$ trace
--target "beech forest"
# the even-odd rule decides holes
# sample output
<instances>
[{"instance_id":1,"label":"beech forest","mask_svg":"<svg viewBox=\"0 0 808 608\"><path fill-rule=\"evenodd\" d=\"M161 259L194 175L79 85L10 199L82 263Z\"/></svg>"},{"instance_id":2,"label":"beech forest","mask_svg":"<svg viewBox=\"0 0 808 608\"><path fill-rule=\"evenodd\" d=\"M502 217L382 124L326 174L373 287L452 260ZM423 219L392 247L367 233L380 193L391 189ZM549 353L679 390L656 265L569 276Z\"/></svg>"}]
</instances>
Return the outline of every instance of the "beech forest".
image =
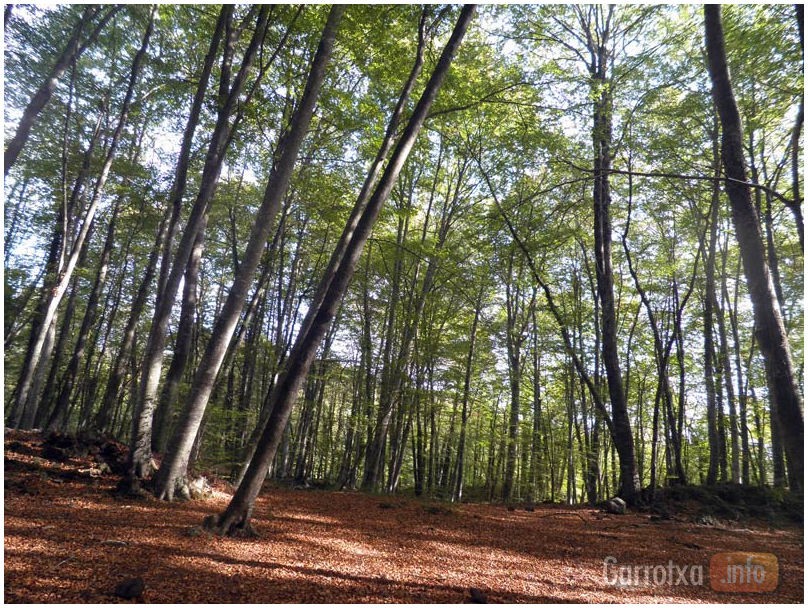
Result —
<instances>
[{"instance_id":1,"label":"beech forest","mask_svg":"<svg viewBox=\"0 0 808 608\"><path fill-rule=\"evenodd\" d=\"M9 602L427 602L745 602L722 592L710 555L735 551L777 556L779 586L753 601L803 602L804 366L804 26L802 5L84 4L4 4L4 242L5 600ZM704 564L704 584L610 584L624 564Z\"/></svg>"}]
</instances>

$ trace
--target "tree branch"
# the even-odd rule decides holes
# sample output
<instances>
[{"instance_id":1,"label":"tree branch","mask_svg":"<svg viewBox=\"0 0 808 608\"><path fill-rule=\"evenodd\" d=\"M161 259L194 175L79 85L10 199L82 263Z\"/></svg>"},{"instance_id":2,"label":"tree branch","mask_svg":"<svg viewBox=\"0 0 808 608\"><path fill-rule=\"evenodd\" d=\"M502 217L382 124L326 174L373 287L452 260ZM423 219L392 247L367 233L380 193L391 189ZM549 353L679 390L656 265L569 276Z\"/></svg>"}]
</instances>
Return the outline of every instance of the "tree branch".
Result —
<instances>
[{"instance_id":1,"label":"tree branch","mask_svg":"<svg viewBox=\"0 0 808 608\"><path fill-rule=\"evenodd\" d=\"M630 171L615 169L609 169L609 173L613 174L643 177L652 177L689 180L712 181L724 181L746 185L747 187L758 189L769 194L790 207L798 205L802 202L802 198L796 202L789 199L771 188L764 185L752 182L739 180L725 176L711 177L713 176L679 174L666 172L648 172ZM579 166L568 160L562 160L562 162L577 170L589 173L594 173L593 169Z\"/></svg>"}]
</instances>

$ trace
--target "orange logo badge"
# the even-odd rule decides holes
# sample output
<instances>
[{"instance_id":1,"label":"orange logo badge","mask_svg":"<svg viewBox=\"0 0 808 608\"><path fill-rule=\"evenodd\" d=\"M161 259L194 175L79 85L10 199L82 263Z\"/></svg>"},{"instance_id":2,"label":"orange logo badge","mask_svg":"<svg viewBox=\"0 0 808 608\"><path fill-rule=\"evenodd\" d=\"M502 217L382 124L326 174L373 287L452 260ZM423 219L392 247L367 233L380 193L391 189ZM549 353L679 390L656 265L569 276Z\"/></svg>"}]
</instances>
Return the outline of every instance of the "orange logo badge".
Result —
<instances>
[{"instance_id":1,"label":"orange logo badge","mask_svg":"<svg viewBox=\"0 0 808 608\"><path fill-rule=\"evenodd\" d=\"M779 568L778 561L775 555L769 553L727 552L713 555L710 562L710 584L713 591L727 592L750 593L770 592L775 590L779 581Z\"/></svg>"}]
</instances>

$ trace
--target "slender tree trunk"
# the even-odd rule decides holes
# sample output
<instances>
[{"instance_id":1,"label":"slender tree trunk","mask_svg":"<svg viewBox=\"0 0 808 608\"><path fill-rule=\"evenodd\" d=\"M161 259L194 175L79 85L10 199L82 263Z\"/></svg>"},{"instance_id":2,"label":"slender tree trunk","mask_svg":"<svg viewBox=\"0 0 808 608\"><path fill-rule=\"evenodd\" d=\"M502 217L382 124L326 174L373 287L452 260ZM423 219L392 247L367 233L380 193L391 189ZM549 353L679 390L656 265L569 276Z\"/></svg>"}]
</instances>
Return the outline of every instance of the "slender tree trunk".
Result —
<instances>
[{"instance_id":1,"label":"slender tree trunk","mask_svg":"<svg viewBox=\"0 0 808 608\"><path fill-rule=\"evenodd\" d=\"M633 502L639 494L640 484L636 463L633 439L617 349L617 322L614 298L614 286L611 254L612 228L610 208L611 200L609 173L611 168L612 108L612 82L607 77L607 65L610 60L605 45L609 28L607 19L604 42L595 49L597 59L592 68L592 91L595 98L593 105L594 185L593 194L596 275L598 295L601 307L602 352L612 410L615 446L620 456L621 485L620 494L627 502Z\"/></svg>"},{"instance_id":2,"label":"slender tree trunk","mask_svg":"<svg viewBox=\"0 0 808 608\"><path fill-rule=\"evenodd\" d=\"M738 390L741 448L741 478L744 485L751 484L750 471L751 458L750 453L748 419L748 401L746 387L743 380L738 310L741 263L739 259L735 274L734 304L730 312L729 318L733 340L733 351ZM728 303L730 298L726 293L725 298Z\"/></svg>"},{"instance_id":3,"label":"slender tree trunk","mask_svg":"<svg viewBox=\"0 0 808 608\"><path fill-rule=\"evenodd\" d=\"M362 289L362 331L360 339L360 358L356 381L355 396L347 426L347 435L345 445L345 454L337 483L339 490L354 484L362 443L361 432L364 410L369 410L373 404L372 344L371 312L370 301L370 263L371 255L370 246L365 254L366 258ZM419 446L415 453L422 455L421 445L420 402L420 386L418 386L416 400L416 442ZM417 456L414 461L415 493L419 496L423 489L423 468Z\"/></svg>"},{"instance_id":4,"label":"slender tree trunk","mask_svg":"<svg viewBox=\"0 0 808 608\"><path fill-rule=\"evenodd\" d=\"M366 491L375 491L382 473L383 447L393 409L394 388L393 390L395 372L392 354L395 336L396 321L400 298L403 257L403 243L406 237L409 223L405 217L399 217L395 253L396 259L391 278L391 290L387 305L388 310L383 351L378 415L371 438L366 447L365 469L361 488Z\"/></svg>"},{"instance_id":5,"label":"slender tree trunk","mask_svg":"<svg viewBox=\"0 0 808 608\"><path fill-rule=\"evenodd\" d=\"M714 301L719 333L719 356L727 401L729 408L729 416L730 446L731 450L730 459L731 483L741 483L740 459L739 426L729 351L728 335L726 329L725 310L729 303L723 296L726 291L726 250L722 254L722 303ZM717 298L715 292L712 297Z\"/></svg>"},{"instance_id":6,"label":"slender tree trunk","mask_svg":"<svg viewBox=\"0 0 808 608\"><path fill-rule=\"evenodd\" d=\"M544 495L544 473L543 469L544 461L541 456L542 401L541 362L541 353L539 341L539 329L535 306L532 312L533 347L532 352L533 375L532 379L533 385L533 406L529 484L527 500L534 503L538 498ZM598 453L595 454L594 466L589 469L597 474L597 463Z\"/></svg>"},{"instance_id":7,"label":"slender tree trunk","mask_svg":"<svg viewBox=\"0 0 808 608\"><path fill-rule=\"evenodd\" d=\"M152 10L146 31L140 48L134 57L130 73L127 90L122 105L120 115L90 201L84 215L81 228L72 245L72 249L64 267L61 271L59 280L48 297L42 324L33 344L32 355L21 373L16 395L16 404L23 405L27 399L35 372L39 364L48 329L53 321L60 303L67 290L77 264L85 245L88 234L92 227L99 202L127 120L136 84L138 80L152 33L157 8L155 5Z\"/></svg>"},{"instance_id":8,"label":"slender tree trunk","mask_svg":"<svg viewBox=\"0 0 808 608\"><path fill-rule=\"evenodd\" d=\"M122 342L115 356L107 381L101 404L93 419L92 425L96 431L102 432L111 431L110 423L119 395L126 371L126 366L134 347L137 325L146 303L151 285L155 275L160 248L166 236L167 224L167 217L165 214L159 225L155 241L144 270L142 280L135 295L123 334Z\"/></svg>"},{"instance_id":9,"label":"slender tree trunk","mask_svg":"<svg viewBox=\"0 0 808 608\"><path fill-rule=\"evenodd\" d=\"M515 253L512 249L509 256L508 275L506 286L506 303L507 315L506 338L508 365L508 374L510 389L510 403L507 430L507 452L505 472L502 494L503 501L508 502L512 499L513 495L519 432L522 372L521 371L523 327L519 324L521 293L518 283L521 272L514 276L513 267Z\"/></svg>"},{"instance_id":10,"label":"slender tree trunk","mask_svg":"<svg viewBox=\"0 0 808 608\"><path fill-rule=\"evenodd\" d=\"M703 307L704 365L704 372L707 397L707 413L709 460L708 471L706 480L708 485L715 484L718 478L720 454L719 442L718 409L715 381L715 355L713 322L714 318L715 264L717 244L719 199L720 193L717 179L713 184L709 224L709 244L705 259L705 291ZM720 170L717 124L712 130L714 175L718 177Z\"/></svg>"},{"instance_id":11,"label":"slender tree trunk","mask_svg":"<svg viewBox=\"0 0 808 608\"><path fill-rule=\"evenodd\" d=\"M345 230L330 259L328 268L336 270L351 239L383 166L396 140L396 130L423 65L423 55L426 43L424 30L427 11L423 10L419 25L418 42L415 61L391 115L383 141L365 180ZM386 435L386 427L392 407L390 389L390 350L392 346L392 334L389 330L386 335L383 373L380 400L380 411L373 438L367 445L365 473L362 484L363 489L370 490L377 484L380 473L381 461L380 445ZM398 301L399 282L397 278L401 271L401 260L398 256L392 283L393 287L389 310L391 317L388 327L392 330ZM319 305L333 277L326 276L312 303ZM400 240L402 225L400 221L398 237ZM397 249L397 257L401 250Z\"/></svg>"},{"instance_id":12,"label":"slender tree trunk","mask_svg":"<svg viewBox=\"0 0 808 608\"><path fill-rule=\"evenodd\" d=\"M60 320L58 315L52 320L51 331L53 335L46 340L46 345L43 349L28 400L25 405L20 427L24 429L37 428L42 428L46 425L58 392L58 379L64 353L70 338L73 327L73 321L76 311L76 302L78 298L78 277L75 276ZM79 266L82 266L87 253L79 260ZM57 334L57 325L60 326Z\"/></svg>"},{"instance_id":13,"label":"slender tree trunk","mask_svg":"<svg viewBox=\"0 0 808 608\"><path fill-rule=\"evenodd\" d=\"M46 419L48 430L64 429L68 422L68 414L71 409L71 397L79 375L79 369L88 349L92 353L94 344L89 335L95 326L102 292L105 287L110 261L115 244L117 221L123 199L123 195L118 195L114 203L92 288L89 296L71 358L61 379L61 386L53 401L55 405L51 413L47 417L47 408L43 408L43 423ZM69 314L65 314L64 325L51 371L51 377L45 391L45 396L50 399L51 387L55 386L55 376L61 356L63 337L71 332L71 319L78 290L77 281L74 281L73 289L70 293L68 307ZM137 164L142 145L142 138L146 128L146 121L141 126L139 136L136 130L132 154L128 161ZM86 245L77 267L84 267L87 254ZM91 238L88 234L86 242Z\"/></svg>"},{"instance_id":14,"label":"slender tree trunk","mask_svg":"<svg viewBox=\"0 0 808 608\"><path fill-rule=\"evenodd\" d=\"M45 372L45 363L50 360L54 345L56 326L55 315L47 331L54 334L45 340L45 346L41 353L36 350L50 302L49 296L57 286L64 265L69 236L68 229L73 214L82 197L86 181L90 171L93 154L101 135L102 122L109 115L103 110L99 115L92 135L82 158L82 164L73 185L70 196L66 198L59 207L44 269L44 279L39 301L31 322L31 331L22 370L28 369L37 359L42 362L42 369L38 369L36 373L41 378ZM15 389L10 426L16 427L29 428L33 421L43 416L40 412L39 389L42 382L36 381L28 401L21 401L16 397L22 387L18 384ZM45 395L49 395L56 376L57 369L52 366L46 386ZM62 337L66 333L60 332L59 338L56 342L56 360L60 358L64 341ZM71 304L75 297L71 294L68 303L66 317L72 316ZM62 328L68 325L62 322Z\"/></svg>"},{"instance_id":15,"label":"slender tree trunk","mask_svg":"<svg viewBox=\"0 0 808 608\"><path fill-rule=\"evenodd\" d=\"M474 5L464 5L452 34L430 78L374 191L363 212L354 234L337 270L326 271L325 276L334 275L321 305L316 309L310 309L302 326L310 329L299 335L271 398L271 415L245 477L224 513L208 522L208 526L221 534L229 534L249 528L251 513L268 467L274 457L300 387L306 376L314 356L334 316L382 205L388 197L405 162L452 62L454 56L475 11Z\"/></svg>"},{"instance_id":16,"label":"slender tree trunk","mask_svg":"<svg viewBox=\"0 0 808 608\"><path fill-rule=\"evenodd\" d=\"M161 453L165 451L169 435L171 412L176 403L181 382L191 353L198 300L199 275L204 247L207 219L206 215L195 242L184 276L182 302L179 321L172 359L166 377L160 399L154 415L153 450Z\"/></svg>"},{"instance_id":17,"label":"slender tree trunk","mask_svg":"<svg viewBox=\"0 0 808 608\"><path fill-rule=\"evenodd\" d=\"M47 423L48 430L55 430L61 428L66 419L69 404L81 363L84 357L90 332L95 323L101 292L106 282L106 276L108 271L110 258L114 244L117 219L122 197L118 197L112 212L96 275L72 355L62 379L62 384L56 400L56 405Z\"/></svg>"},{"instance_id":18,"label":"slender tree trunk","mask_svg":"<svg viewBox=\"0 0 808 608\"><path fill-rule=\"evenodd\" d=\"M804 249L804 222L801 205L800 188L800 177L801 159L799 143L801 133L804 120L804 99L800 103L790 142L791 152L792 201L788 206L794 217L799 239L800 246L801 250ZM801 15L800 11L805 10L803 6L797 4L797 12Z\"/></svg>"},{"instance_id":19,"label":"slender tree trunk","mask_svg":"<svg viewBox=\"0 0 808 608\"><path fill-rule=\"evenodd\" d=\"M99 385L108 361L106 354L110 344L110 336L113 329L116 325L117 316L121 309L122 297L126 275L126 261L130 255L131 242L134 237L132 232L120 258L122 264L118 270L115 282L115 286L108 291L103 309L98 318L105 321L98 324L94 335L88 340L89 346L83 370L81 374L81 385L79 389L82 395L82 406L78 429L84 430L91 426L93 409L97 404L97 398Z\"/></svg>"},{"instance_id":20,"label":"slender tree trunk","mask_svg":"<svg viewBox=\"0 0 808 608\"><path fill-rule=\"evenodd\" d=\"M418 41L416 53L416 58L390 117L382 143L376 155L369 171L364 181L356 202L347 223L348 228L343 232L337 245L332 253L327 269L336 270L345 252L380 174L386 160L396 140L396 134L399 124L404 113L411 94L423 67L423 55L426 43L425 34L425 27L428 14L424 8L419 24ZM328 275L313 298L311 306L315 308L320 305L327 289L334 277Z\"/></svg>"},{"instance_id":21,"label":"slender tree trunk","mask_svg":"<svg viewBox=\"0 0 808 608\"><path fill-rule=\"evenodd\" d=\"M68 66L75 62L87 47L94 42L98 35L108 22L122 7L118 6L110 7L84 42L81 41L82 33L99 11L96 5L87 5L82 14L61 54L57 59L48 76L35 93L24 110L14 136L5 149L4 158L4 176L8 174L26 143L31 130L42 110L49 101L61 77Z\"/></svg>"},{"instance_id":22,"label":"slender tree trunk","mask_svg":"<svg viewBox=\"0 0 808 608\"><path fill-rule=\"evenodd\" d=\"M232 53L236 41L231 33L232 6L226 6L219 20L214 40L223 27L230 35L226 36L219 87L220 97L216 124L208 147L199 189L177 249L164 288L159 292L141 367L141 374L133 416L128 475L132 484L152 473L151 457L152 420L157 397L168 325L175 298L193 248L194 243L218 184L219 177L234 126L230 119L237 106L249 72L266 33L269 8L264 5L259 13L253 34L236 76L231 84L229 78ZM182 183L184 172L182 157L175 174L175 184Z\"/></svg>"},{"instance_id":23,"label":"slender tree trunk","mask_svg":"<svg viewBox=\"0 0 808 608\"><path fill-rule=\"evenodd\" d=\"M704 5L705 25L709 73L713 86L713 97L722 125L722 155L726 176L725 186L731 204L732 214L756 321L757 337L770 380L771 399L779 420L789 467L789 483L793 490L801 489L803 482L803 460L804 424L801 393L797 385L787 335L777 304L776 296L766 259L758 218L750 195L744 162L742 125L730 80L725 51L720 5Z\"/></svg>"},{"instance_id":24,"label":"slender tree trunk","mask_svg":"<svg viewBox=\"0 0 808 608\"><path fill-rule=\"evenodd\" d=\"M292 119L290 130L279 144L280 156L269 177L262 202L245 251L222 311L216 323L192 384L191 392L169 446L169 450L156 479L156 493L159 498L171 500L178 489L184 493L186 471L190 452L220 368L240 315L250 286L291 179L293 169L313 115L344 8L340 5L332 8L311 67L305 90Z\"/></svg>"},{"instance_id":25,"label":"slender tree trunk","mask_svg":"<svg viewBox=\"0 0 808 608\"><path fill-rule=\"evenodd\" d=\"M456 502L461 502L464 480L465 457L467 426L469 411L470 391L477 331L478 324L482 306L483 291L481 288L475 306L474 315L469 340L469 348L466 360L462 401L460 435L459 435L454 489L452 500Z\"/></svg>"}]
</instances>

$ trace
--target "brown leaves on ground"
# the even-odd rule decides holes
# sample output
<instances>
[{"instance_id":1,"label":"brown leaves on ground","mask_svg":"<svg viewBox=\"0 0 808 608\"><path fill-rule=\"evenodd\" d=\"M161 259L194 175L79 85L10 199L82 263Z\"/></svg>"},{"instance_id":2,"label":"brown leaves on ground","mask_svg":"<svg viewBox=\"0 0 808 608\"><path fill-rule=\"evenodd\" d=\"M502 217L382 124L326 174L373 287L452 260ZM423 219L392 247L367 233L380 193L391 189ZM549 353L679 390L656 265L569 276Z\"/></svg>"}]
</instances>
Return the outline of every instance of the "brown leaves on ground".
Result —
<instances>
[{"instance_id":1,"label":"brown leaves on ground","mask_svg":"<svg viewBox=\"0 0 808 608\"><path fill-rule=\"evenodd\" d=\"M357 493L274 489L266 491L255 507L254 522L263 537L253 540L211 537L200 530L203 517L222 511L229 497L220 491L204 501L168 504L153 500L120 500L111 493L117 477L92 473L87 460L78 458L53 463L36 454L42 441L36 435L6 432L5 602L126 602L114 593L129 581L143 581L136 600L151 603L452 602L803 602L803 528L773 529L763 525L743 527L701 526L686 521L652 519L646 514L611 515L585 508L537 506L534 512L489 505L441 505L412 499L369 496ZM710 590L708 564L714 552L749 551L774 553L779 560L780 584L774 593L728 594ZM619 565L701 565L705 571L703 585L612 586L604 577L604 559L612 555ZM9 450L9 441L19 442L26 449Z\"/></svg>"}]
</instances>

